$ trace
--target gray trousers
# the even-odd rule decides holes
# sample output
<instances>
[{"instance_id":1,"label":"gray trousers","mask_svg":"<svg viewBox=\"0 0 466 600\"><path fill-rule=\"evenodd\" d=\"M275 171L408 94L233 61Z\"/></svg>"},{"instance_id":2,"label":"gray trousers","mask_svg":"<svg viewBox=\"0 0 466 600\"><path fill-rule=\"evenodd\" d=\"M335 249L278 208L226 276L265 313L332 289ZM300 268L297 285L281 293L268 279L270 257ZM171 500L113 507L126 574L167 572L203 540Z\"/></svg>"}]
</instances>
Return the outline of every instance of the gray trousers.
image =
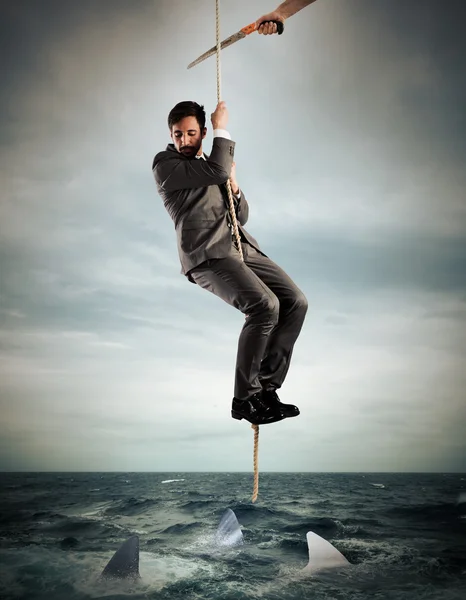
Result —
<instances>
[{"instance_id":1,"label":"gray trousers","mask_svg":"<svg viewBox=\"0 0 466 600\"><path fill-rule=\"evenodd\" d=\"M214 294L247 315L239 339L235 373L234 396L243 401L262 389L279 389L283 383L289 368L294 345L300 333L308 308L307 299L287 274L269 258L262 255L246 242L242 242L244 264L236 247L234 255L225 258L209 260L191 271L191 277L198 285Z\"/></svg>"}]
</instances>

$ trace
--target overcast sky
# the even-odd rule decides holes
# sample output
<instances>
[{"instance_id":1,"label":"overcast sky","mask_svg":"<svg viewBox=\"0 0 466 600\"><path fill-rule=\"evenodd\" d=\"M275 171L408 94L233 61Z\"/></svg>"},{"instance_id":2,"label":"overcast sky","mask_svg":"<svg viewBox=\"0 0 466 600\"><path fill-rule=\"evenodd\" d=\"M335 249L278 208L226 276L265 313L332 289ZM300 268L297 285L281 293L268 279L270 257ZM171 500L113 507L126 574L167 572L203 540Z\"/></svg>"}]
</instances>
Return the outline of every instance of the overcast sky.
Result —
<instances>
[{"instance_id":1,"label":"overcast sky","mask_svg":"<svg viewBox=\"0 0 466 600\"><path fill-rule=\"evenodd\" d=\"M188 71L187 64L215 44L215 4L213 0L60 0L2 2L1 39L0 379L0 470L252 471L253 432L248 423L230 417L237 340L245 317L214 296L187 281L180 273L174 227L159 198L151 170L152 157L170 142L165 118L174 104L190 98L205 105L209 123L205 152L211 149L210 115L217 101L215 56ZM301 407L300 417L260 428L260 471L466 471L466 168L464 1L319 0L288 21L283 36L250 36L222 52L222 95L230 110L229 130L236 143L237 177L251 207L247 227L264 251L290 274L309 299L309 311L280 397ZM277 6L278 1L222 1L222 39Z\"/></svg>"}]
</instances>

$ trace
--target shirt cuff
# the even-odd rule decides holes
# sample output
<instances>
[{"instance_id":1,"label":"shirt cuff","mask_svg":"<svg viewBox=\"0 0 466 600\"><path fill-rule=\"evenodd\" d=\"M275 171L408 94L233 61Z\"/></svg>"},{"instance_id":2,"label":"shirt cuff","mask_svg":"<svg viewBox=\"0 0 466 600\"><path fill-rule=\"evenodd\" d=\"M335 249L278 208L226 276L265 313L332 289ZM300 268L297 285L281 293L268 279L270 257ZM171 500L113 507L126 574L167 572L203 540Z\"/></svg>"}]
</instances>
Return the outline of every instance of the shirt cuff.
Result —
<instances>
[{"instance_id":1,"label":"shirt cuff","mask_svg":"<svg viewBox=\"0 0 466 600\"><path fill-rule=\"evenodd\" d=\"M225 138L231 140L231 136L227 130L221 129L214 129L213 132L213 137L220 137Z\"/></svg>"}]
</instances>

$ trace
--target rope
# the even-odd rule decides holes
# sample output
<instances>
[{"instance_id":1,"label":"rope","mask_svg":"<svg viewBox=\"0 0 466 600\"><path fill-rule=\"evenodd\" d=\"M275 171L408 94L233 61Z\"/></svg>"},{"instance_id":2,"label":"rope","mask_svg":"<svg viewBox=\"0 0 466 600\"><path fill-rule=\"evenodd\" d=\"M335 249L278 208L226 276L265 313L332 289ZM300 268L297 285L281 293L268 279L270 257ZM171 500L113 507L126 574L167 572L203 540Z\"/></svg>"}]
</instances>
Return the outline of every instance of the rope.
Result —
<instances>
[{"instance_id":1,"label":"rope","mask_svg":"<svg viewBox=\"0 0 466 600\"><path fill-rule=\"evenodd\" d=\"M216 52L217 62L217 102L221 102L221 76L220 53L221 46L220 43L220 25L219 4L219 0L216 0L216 26L217 48ZM230 179L228 179L226 184L229 198L229 207L233 225L233 230L235 237L238 250L240 254L241 260L244 260L242 251L241 240L239 233L231 187Z\"/></svg>"},{"instance_id":2,"label":"rope","mask_svg":"<svg viewBox=\"0 0 466 600\"><path fill-rule=\"evenodd\" d=\"M258 458L259 431L259 426L255 424L252 424L251 427L254 431L254 454L253 458L254 470L254 484L252 500L253 504L257 499L259 487Z\"/></svg>"},{"instance_id":3,"label":"rope","mask_svg":"<svg viewBox=\"0 0 466 600\"><path fill-rule=\"evenodd\" d=\"M216 0L216 53L217 75L217 103L221 102L221 74L220 53L221 49L220 32L220 19L219 0ZM233 225L233 231L235 238L237 248L240 254L241 260L244 261L240 237L231 187L230 179L228 179L226 184L228 193L229 203L229 209ZM254 470L254 486L252 500L253 504L256 500L258 495L259 482L258 464L259 426L253 423L251 427L254 431L254 454L253 458Z\"/></svg>"}]
</instances>

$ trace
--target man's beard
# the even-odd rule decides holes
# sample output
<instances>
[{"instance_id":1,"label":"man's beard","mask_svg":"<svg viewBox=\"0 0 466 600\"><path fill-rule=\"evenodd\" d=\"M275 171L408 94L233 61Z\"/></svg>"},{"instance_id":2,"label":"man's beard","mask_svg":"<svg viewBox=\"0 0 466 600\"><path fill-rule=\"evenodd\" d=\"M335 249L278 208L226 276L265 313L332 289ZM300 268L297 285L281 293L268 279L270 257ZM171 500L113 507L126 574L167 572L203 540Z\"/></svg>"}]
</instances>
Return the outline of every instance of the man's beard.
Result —
<instances>
[{"instance_id":1,"label":"man's beard","mask_svg":"<svg viewBox=\"0 0 466 600\"><path fill-rule=\"evenodd\" d=\"M185 146L180 148L180 153L189 158L194 158L197 154L201 148L201 144L199 144L195 146Z\"/></svg>"}]
</instances>

